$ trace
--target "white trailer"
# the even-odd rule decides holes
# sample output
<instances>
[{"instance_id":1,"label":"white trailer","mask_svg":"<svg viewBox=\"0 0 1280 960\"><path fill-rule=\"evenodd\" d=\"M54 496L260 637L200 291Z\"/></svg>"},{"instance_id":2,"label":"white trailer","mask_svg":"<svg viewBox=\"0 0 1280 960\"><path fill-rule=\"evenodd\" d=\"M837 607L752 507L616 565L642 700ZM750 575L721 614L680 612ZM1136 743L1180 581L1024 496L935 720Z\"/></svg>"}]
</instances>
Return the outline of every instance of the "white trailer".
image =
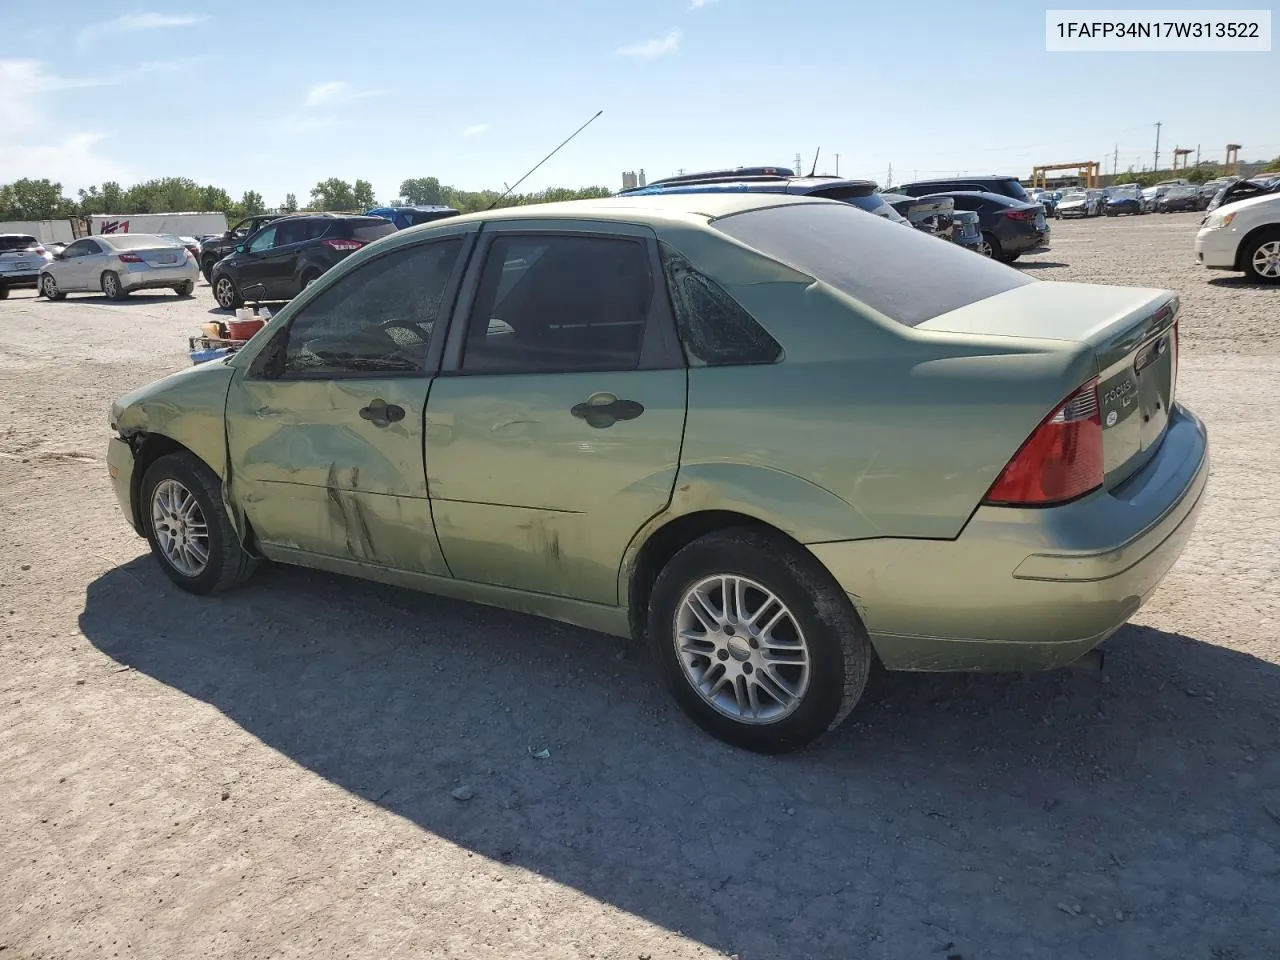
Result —
<instances>
[{"instance_id":1,"label":"white trailer","mask_svg":"<svg viewBox=\"0 0 1280 960\"><path fill-rule=\"evenodd\" d=\"M56 242L69 243L77 237L71 221L67 219L59 220L25 221L0 222L0 234L24 234L33 236L42 243L51 243Z\"/></svg>"},{"instance_id":2,"label":"white trailer","mask_svg":"<svg viewBox=\"0 0 1280 960\"><path fill-rule=\"evenodd\" d=\"M92 234L140 233L155 234L171 234L181 236L196 236L223 235L228 227L225 215L219 212L177 212L173 213L127 214L96 214L90 216Z\"/></svg>"}]
</instances>

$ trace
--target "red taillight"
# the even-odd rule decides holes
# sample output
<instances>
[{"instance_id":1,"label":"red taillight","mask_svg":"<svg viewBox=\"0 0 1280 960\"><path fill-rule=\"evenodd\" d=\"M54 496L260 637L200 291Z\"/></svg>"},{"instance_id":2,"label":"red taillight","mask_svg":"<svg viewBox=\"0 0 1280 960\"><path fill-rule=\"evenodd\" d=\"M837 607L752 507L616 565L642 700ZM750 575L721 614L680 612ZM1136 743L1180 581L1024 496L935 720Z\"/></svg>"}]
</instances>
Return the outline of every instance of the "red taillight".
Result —
<instances>
[{"instance_id":1,"label":"red taillight","mask_svg":"<svg viewBox=\"0 0 1280 960\"><path fill-rule=\"evenodd\" d=\"M336 251L347 253L357 250L364 245L361 241L350 239L335 239L326 239L322 241L323 243Z\"/></svg>"},{"instance_id":2,"label":"red taillight","mask_svg":"<svg viewBox=\"0 0 1280 960\"><path fill-rule=\"evenodd\" d=\"M143 258L136 254L130 253L124 253L119 255L118 256L118 261L126 263L142 263L144 262Z\"/></svg>"},{"instance_id":3,"label":"red taillight","mask_svg":"<svg viewBox=\"0 0 1280 960\"><path fill-rule=\"evenodd\" d=\"M1035 219L1036 213L1035 209L1010 209L1005 211L1005 215L1011 219L1022 221L1030 221Z\"/></svg>"},{"instance_id":4,"label":"red taillight","mask_svg":"<svg viewBox=\"0 0 1280 960\"><path fill-rule=\"evenodd\" d=\"M1005 467L983 500L988 504L1027 506L1051 505L1075 499L1101 486L1104 478L1102 430L1097 392L1098 382L1095 378L1074 392L1045 419Z\"/></svg>"},{"instance_id":5,"label":"red taillight","mask_svg":"<svg viewBox=\"0 0 1280 960\"><path fill-rule=\"evenodd\" d=\"M38 245L33 248L33 252L39 255L43 255L46 253L46 249L42 245Z\"/></svg>"}]
</instances>

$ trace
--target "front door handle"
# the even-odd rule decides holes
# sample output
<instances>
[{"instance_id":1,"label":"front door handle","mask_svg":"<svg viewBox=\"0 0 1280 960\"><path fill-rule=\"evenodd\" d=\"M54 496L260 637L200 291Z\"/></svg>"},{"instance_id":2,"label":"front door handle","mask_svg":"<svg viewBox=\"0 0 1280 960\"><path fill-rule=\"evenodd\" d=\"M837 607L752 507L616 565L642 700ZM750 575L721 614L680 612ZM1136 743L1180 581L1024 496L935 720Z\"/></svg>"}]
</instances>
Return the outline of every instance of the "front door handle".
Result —
<instances>
[{"instance_id":1,"label":"front door handle","mask_svg":"<svg viewBox=\"0 0 1280 960\"><path fill-rule=\"evenodd\" d=\"M370 404L359 411L361 417L379 427L386 427L391 423L400 421L405 417L405 411L401 406L394 404L388 404L380 398L373 400Z\"/></svg>"},{"instance_id":2,"label":"front door handle","mask_svg":"<svg viewBox=\"0 0 1280 960\"><path fill-rule=\"evenodd\" d=\"M573 416L583 420L590 426L596 428L608 427L621 420L634 420L644 412L644 405L632 400L620 399L611 393L595 393L585 401L574 405L570 411Z\"/></svg>"}]
</instances>

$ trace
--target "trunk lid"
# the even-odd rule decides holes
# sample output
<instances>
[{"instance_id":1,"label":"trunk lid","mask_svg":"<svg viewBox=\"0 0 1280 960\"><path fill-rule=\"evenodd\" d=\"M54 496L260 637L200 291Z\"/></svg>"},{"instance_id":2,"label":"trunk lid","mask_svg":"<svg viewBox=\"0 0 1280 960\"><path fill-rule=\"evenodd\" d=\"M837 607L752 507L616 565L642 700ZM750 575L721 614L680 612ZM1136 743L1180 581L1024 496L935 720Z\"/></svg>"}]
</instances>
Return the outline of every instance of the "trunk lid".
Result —
<instances>
[{"instance_id":1,"label":"trunk lid","mask_svg":"<svg viewBox=\"0 0 1280 960\"><path fill-rule=\"evenodd\" d=\"M1105 484L1108 490L1128 479L1151 458L1164 435L1174 397L1178 347L1175 325L1180 301L1168 290L1038 281L949 312L919 325L918 330L1065 341L1090 352L1094 360L1103 442Z\"/></svg>"}]
</instances>

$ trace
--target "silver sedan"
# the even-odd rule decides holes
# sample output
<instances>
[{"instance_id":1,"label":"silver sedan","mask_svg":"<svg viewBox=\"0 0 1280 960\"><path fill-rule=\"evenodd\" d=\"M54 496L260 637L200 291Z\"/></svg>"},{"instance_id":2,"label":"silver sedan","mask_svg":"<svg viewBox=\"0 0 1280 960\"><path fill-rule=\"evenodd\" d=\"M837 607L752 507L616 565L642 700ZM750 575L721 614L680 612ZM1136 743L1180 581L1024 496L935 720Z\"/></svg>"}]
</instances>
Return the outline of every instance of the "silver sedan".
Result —
<instances>
[{"instance_id":1,"label":"silver sedan","mask_svg":"<svg viewBox=\"0 0 1280 960\"><path fill-rule=\"evenodd\" d=\"M181 243L150 234L119 234L81 238L70 244L42 268L39 283L39 292L50 299L61 299L71 292L100 292L114 300L124 299L131 292L142 289L169 288L181 296L191 296L200 271L197 262Z\"/></svg>"}]
</instances>

